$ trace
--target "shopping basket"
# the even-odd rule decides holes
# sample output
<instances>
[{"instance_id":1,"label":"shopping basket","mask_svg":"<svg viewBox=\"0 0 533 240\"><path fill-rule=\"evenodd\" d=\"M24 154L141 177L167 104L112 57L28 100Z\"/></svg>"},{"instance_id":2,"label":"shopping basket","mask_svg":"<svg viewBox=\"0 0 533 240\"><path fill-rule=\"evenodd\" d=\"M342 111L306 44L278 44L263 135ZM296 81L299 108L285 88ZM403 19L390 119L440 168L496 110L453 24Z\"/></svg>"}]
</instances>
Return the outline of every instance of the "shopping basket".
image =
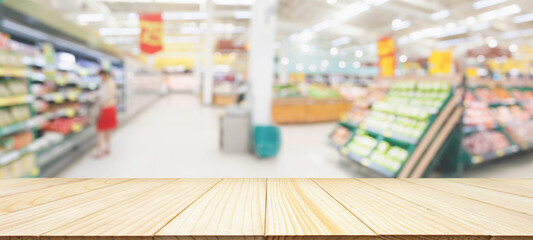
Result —
<instances>
[{"instance_id":1,"label":"shopping basket","mask_svg":"<svg viewBox=\"0 0 533 240\"><path fill-rule=\"evenodd\" d=\"M254 149L255 153L258 157L263 158L275 157L279 152L281 144L281 137L280 128L273 126L256 126L254 130Z\"/></svg>"}]
</instances>

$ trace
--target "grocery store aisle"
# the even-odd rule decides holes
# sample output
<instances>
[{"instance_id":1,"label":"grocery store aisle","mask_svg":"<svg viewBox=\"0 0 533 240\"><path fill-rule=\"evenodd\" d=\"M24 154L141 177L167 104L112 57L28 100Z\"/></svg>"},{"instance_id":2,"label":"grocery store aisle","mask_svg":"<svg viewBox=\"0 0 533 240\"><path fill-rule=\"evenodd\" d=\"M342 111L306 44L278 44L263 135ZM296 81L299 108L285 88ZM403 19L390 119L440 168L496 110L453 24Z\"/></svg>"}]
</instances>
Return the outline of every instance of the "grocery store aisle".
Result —
<instances>
[{"instance_id":1,"label":"grocery store aisle","mask_svg":"<svg viewBox=\"0 0 533 240\"><path fill-rule=\"evenodd\" d=\"M222 108L200 106L199 101L192 95L171 95L162 99L118 130L112 138L113 150L112 155L102 159L92 159L93 152L89 153L60 173L57 177L155 177L299 177L358 177L350 164L341 159L338 153L326 144L326 138L333 127L333 123L282 127L283 145L280 155L274 159L258 159L249 154L228 154L220 151L218 145L219 117L223 112Z\"/></svg>"}]
</instances>

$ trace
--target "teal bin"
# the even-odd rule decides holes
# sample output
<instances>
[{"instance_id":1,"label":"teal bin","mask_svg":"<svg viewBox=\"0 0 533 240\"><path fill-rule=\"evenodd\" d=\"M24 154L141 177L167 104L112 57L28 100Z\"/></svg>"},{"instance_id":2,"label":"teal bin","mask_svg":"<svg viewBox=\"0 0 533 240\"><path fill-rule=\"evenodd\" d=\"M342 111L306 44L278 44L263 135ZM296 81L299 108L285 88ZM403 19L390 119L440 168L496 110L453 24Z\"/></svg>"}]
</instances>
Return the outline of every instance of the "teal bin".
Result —
<instances>
[{"instance_id":1,"label":"teal bin","mask_svg":"<svg viewBox=\"0 0 533 240\"><path fill-rule=\"evenodd\" d=\"M255 154L261 158L275 157L279 152L281 144L281 133L279 128L274 126L256 126L254 130L254 148Z\"/></svg>"}]
</instances>

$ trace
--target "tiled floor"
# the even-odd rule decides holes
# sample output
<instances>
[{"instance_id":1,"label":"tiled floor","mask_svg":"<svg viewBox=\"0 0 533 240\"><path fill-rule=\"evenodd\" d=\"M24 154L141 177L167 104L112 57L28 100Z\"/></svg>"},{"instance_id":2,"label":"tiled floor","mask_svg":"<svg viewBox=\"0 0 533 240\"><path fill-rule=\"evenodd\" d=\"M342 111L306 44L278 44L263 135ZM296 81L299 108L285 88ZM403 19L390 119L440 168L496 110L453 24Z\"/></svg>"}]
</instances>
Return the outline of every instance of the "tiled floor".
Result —
<instances>
[{"instance_id":1,"label":"tiled floor","mask_svg":"<svg viewBox=\"0 0 533 240\"><path fill-rule=\"evenodd\" d=\"M112 138L113 147L111 156L101 159L93 159L90 153L70 166L58 175L58 177L169 177L175 178L226 177L327 177L337 178L370 176L364 170L342 159L336 151L327 145L326 138L335 123L286 126L282 127L283 146L279 156L273 159L258 159L250 154L228 154L220 151L218 146L219 136L218 120L224 109L212 107L201 107L196 97L189 95L171 95L162 99L118 130ZM466 177L533 177L533 155L528 154L516 157L521 159L509 159L473 169L465 173Z\"/></svg>"}]
</instances>

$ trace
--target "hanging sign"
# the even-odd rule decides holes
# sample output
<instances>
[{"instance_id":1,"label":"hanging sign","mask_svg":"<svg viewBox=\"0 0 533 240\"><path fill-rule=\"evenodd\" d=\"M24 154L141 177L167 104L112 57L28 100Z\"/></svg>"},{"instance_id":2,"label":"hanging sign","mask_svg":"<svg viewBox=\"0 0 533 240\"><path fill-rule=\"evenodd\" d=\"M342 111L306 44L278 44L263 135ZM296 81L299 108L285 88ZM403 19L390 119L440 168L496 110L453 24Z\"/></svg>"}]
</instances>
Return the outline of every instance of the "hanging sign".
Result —
<instances>
[{"instance_id":1,"label":"hanging sign","mask_svg":"<svg viewBox=\"0 0 533 240\"><path fill-rule=\"evenodd\" d=\"M389 77L394 75L395 68L396 62L395 58L396 52L395 43L392 37L388 36L390 37L385 37L379 40L377 46L378 50L379 62L379 66L380 76Z\"/></svg>"},{"instance_id":2,"label":"hanging sign","mask_svg":"<svg viewBox=\"0 0 533 240\"><path fill-rule=\"evenodd\" d=\"M162 38L163 32L162 33L163 23L161 14L139 14L141 32L140 35L140 51L149 54L153 54L158 52L162 50L163 44Z\"/></svg>"},{"instance_id":3,"label":"hanging sign","mask_svg":"<svg viewBox=\"0 0 533 240\"><path fill-rule=\"evenodd\" d=\"M451 67L453 63L452 51L448 50L446 51L433 51L428 60L428 70L429 74L435 75L450 74L451 72Z\"/></svg>"}]
</instances>

